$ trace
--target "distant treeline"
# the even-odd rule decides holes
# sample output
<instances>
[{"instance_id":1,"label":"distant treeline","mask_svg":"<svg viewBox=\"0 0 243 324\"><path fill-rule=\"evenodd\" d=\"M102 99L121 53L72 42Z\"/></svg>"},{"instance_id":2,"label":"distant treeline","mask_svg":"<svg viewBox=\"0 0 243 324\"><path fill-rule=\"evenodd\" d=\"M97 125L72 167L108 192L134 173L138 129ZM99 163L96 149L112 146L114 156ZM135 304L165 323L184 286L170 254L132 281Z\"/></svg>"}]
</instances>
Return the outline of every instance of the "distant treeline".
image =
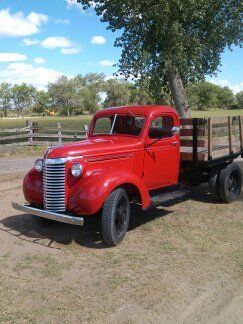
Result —
<instances>
[{"instance_id":1,"label":"distant treeline","mask_svg":"<svg viewBox=\"0 0 243 324\"><path fill-rule=\"evenodd\" d=\"M38 90L33 86L25 83L18 85L14 85L4 82L0 84L0 117L7 117L9 112L14 112L18 115L57 115L61 116L80 115L86 113L92 114L99 109L115 106L137 104L158 104L173 105L171 98L170 91L166 87L159 91L150 88L146 81L129 82L115 78L107 80L104 74L90 73L83 76L79 75L69 79L65 76L60 77L56 82L49 83L46 90ZM235 95L229 87L223 87L204 81L195 83L191 84L187 87L187 91L190 103L190 108L194 110L223 109L232 109L243 108L243 90Z\"/></svg>"}]
</instances>

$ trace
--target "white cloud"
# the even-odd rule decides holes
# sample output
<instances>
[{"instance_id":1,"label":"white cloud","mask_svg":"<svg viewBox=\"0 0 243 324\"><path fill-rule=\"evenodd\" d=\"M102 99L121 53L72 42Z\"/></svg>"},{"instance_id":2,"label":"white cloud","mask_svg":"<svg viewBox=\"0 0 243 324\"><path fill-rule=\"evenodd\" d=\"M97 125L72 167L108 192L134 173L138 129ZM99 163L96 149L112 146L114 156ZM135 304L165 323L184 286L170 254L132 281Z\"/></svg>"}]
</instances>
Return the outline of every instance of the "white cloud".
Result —
<instances>
[{"instance_id":1,"label":"white cloud","mask_svg":"<svg viewBox=\"0 0 243 324\"><path fill-rule=\"evenodd\" d=\"M72 46L72 44L70 40L65 37L61 37L57 36L55 37L49 37L44 40L41 42L41 46L48 49L63 48L68 48Z\"/></svg>"},{"instance_id":2,"label":"white cloud","mask_svg":"<svg viewBox=\"0 0 243 324\"><path fill-rule=\"evenodd\" d=\"M27 59L27 56L23 54L15 53L0 53L0 63L5 62L14 62L23 61Z\"/></svg>"},{"instance_id":3,"label":"white cloud","mask_svg":"<svg viewBox=\"0 0 243 324\"><path fill-rule=\"evenodd\" d=\"M106 44L106 38L102 36L93 36L91 40L91 44L98 45L102 45Z\"/></svg>"},{"instance_id":4,"label":"white cloud","mask_svg":"<svg viewBox=\"0 0 243 324\"><path fill-rule=\"evenodd\" d=\"M241 82L237 84L230 83L228 80L224 79L209 79L209 83L210 82L217 85L224 87L229 87L235 94L241 91L243 91L243 82Z\"/></svg>"},{"instance_id":5,"label":"white cloud","mask_svg":"<svg viewBox=\"0 0 243 324\"><path fill-rule=\"evenodd\" d=\"M70 48L63 48L61 49L61 53L67 55L75 54L79 54L81 51L81 49L79 48L72 47Z\"/></svg>"},{"instance_id":6,"label":"white cloud","mask_svg":"<svg viewBox=\"0 0 243 324\"><path fill-rule=\"evenodd\" d=\"M20 84L24 82L28 84L31 84L39 89L43 89L47 86L48 82L54 82L59 77L63 75L61 72L43 67L34 67L33 65L24 63L11 63L4 69L0 71L0 82L8 82L14 84Z\"/></svg>"},{"instance_id":7,"label":"white cloud","mask_svg":"<svg viewBox=\"0 0 243 324\"><path fill-rule=\"evenodd\" d=\"M104 67L111 67L116 63L114 61L110 60L105 60L98 62L98 64Z\"/></svg>"},{"instance_id":8,"label":"white cloud","mask_svg":"<svg viewBox=\"0 0 243 324\"><path fill-rule=\"evenodd\" d=\"M43 64L45 61L45 59L41 57L38 57L34 59L34 62L37 64Z\"/></svg>"},{"instance_id":9,"label":"white cloud","mask_svg":"<svg viewBox=\"0 0 243 324\"><path fill-rule=\"evenodd\" d=\"M79 11L83 11L82 6L82 5L75 0L66 0L68 10L69 9L72 7L76 7Z\"/></svg>"},{"instance_id":10,"label":"white cloud","mask_svg":"<svg viewBox=\"0 0 243 324\"><path fill-rule=\"evenodd\" d=\"M30 39L26 38L22 40L22 43L27 46L35 45L39 43L39 41L35 39Z\"/></svg>"},{"instance_id":11,"label":"white cloud","mask_svg":"<svg viewBox=\"0 0 243 324\"><path fill-rule=\"evenodd\" d=\"M26 36L38 33L40 28L42 24L46 23L48 19L48 16L43 14L32 12L27 16L24 16L23 12L18 12L14 14L10 14L10 8L0 10L0 37L19 37Z\"/></svg>"},{"instance_id":12,"label":"white cloud","mask_svg":"<svg viewBox=\"0 0 243 324\"><path fill-rule=\"evenodd\" d=\"M60 24L67 25L71 22L67 19L58 19L53 22L56 24Z\"/></svg>"},{"instance_id":13,"label":"white cloud","mask_svg":"<svg viewBox=\"0 0 243 324\"><path fill-rule=\"evenodd\" d=\"M68 10L69 9L73 7L74 7L79 10L79 12L83 14L87 12L88 11L83 9L83 5L77 2L77 0L66 0ZM96 5L95 1L89 1L89 2L91 9L94 9L95 8L97 4Z\"/></svg>"}]
</instances>

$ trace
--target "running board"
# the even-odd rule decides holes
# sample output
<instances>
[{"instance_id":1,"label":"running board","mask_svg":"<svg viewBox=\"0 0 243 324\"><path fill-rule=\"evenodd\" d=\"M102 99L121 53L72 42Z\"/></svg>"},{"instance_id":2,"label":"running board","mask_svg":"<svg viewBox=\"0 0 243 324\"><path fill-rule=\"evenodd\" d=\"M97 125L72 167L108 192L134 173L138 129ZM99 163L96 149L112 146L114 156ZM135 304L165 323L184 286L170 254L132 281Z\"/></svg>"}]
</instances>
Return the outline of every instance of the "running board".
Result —
<instances>
[{"instance_id":1,"label":"running board","mask_svg":"<svg viewBox=\"0 0 243 324\"><path fill-rule=\"evenodd\" d=\"M171 205L175 204L181 201L188 199L190 192L190 190L186 189L181 189L177 187L177 189L174 188L168 189L157 190L150 193L151 202L151 206L149 207L154 207L163 206L167 207Z\"/></svg>"}]
</instances>

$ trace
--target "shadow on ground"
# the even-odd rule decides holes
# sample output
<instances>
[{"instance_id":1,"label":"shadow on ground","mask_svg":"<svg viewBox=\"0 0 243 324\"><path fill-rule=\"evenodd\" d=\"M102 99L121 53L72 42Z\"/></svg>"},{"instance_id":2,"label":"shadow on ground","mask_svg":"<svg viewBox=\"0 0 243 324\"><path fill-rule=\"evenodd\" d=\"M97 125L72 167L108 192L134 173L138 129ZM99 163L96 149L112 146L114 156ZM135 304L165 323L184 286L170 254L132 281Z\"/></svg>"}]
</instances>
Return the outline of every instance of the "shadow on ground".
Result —
<instances>
[{"instance_id":1,"label":"shadow on ground","mask_svg":"<svg viewBox=\"0 0 243 324\"><path fill-rule=\"evenodd\" d=\"M102 241L100 215L86 217L84 226L82 227L56 222L46 227L37 224L33 218L30 215L22 214L17 215L11 216L0 221L1 226L0 230L4 231L23 240L47 246L51 248L57 248L54 243L58 243L64 246L69 245L73 242L75 242L81 246L97 249L108 248ZM129 231L131 231L138 227L155 219L168 215L171 212L161 209L152 209L146 212L142 211L140 207L136 206L132 206L130 223L129 227Z\"/></svg>"},{"instance_id":2,"label":"shadow on ground","mask_svg":"<svg viewBox=\"0 0 243 324\"><path fill-rule=\"evenodd\" d=\"M33 243L44 245L56 249L66 245L70 245L72 242L76 242L78 245L95 249L103 249L108 247L102 242L101 227L101 216L98 215L85 218L85 223L83 227L76 226L62 223L54 223L47 227L43 227L37 224L30 215L22 214L6 217L0 222L1 226L0 230L5 231L23 240L30 241ZM147 211L142 211L140 207L132 204L129 231L131 231L142 225L150 222L158 218L168 216L172 211L164 209L154 208ZM198 187L192 188L189 199L204 203L215 203L211 198L209 193L208 186L204 184ZM58 247L54 243L58 243L62 246ZM243 192L242 191L240 200L243 196Z\"/></svg>"}]
</instances>

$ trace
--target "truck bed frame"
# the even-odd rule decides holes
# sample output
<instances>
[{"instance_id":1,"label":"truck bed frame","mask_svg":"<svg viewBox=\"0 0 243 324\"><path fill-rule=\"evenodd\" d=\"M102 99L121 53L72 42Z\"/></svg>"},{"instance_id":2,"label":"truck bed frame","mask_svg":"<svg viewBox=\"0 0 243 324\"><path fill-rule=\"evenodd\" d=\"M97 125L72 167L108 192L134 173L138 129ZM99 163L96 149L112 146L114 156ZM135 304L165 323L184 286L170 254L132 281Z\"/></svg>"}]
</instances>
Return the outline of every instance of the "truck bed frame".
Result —
<instances>
[{"instance_id":1,"label":"truck bed frame","mask_svg":"<svg viewBox=\"0 0 243 324\"><path fill-rule=\"evenodd\" d=\"M197 185L200 183L205 182L216 172L231 163L240 156L243 157L243 116L229 117L209 118L192 118L180 119L181 125L181 180L186 180L193 185Z\"/></svg>"}]
</instances>

